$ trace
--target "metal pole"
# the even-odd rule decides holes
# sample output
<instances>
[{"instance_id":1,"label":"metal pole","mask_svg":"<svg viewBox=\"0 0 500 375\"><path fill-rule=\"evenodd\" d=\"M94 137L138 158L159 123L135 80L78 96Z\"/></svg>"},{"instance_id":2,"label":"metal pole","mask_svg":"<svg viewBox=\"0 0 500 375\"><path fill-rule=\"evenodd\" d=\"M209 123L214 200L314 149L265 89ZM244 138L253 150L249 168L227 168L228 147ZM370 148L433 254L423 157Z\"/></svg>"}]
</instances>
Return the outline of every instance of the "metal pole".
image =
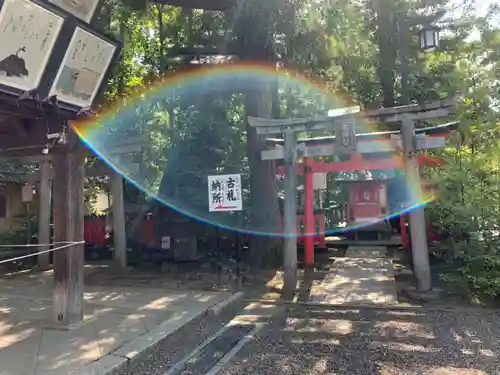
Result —
<instances>
[{"instance_id":1,"label":"metal pole","mask_svg":"<svg viewBox=\"0 0 500 375\"><path fill-rule=\"evenodd\" d=\"M284 295L285 299L292 299L297 283L297 239L296 235L297 223L296 178L296 170L295 172L296 163L297 134L294 131L290 130L285 133L284 150L284 214Z\"/></svg>"},{"instance_id":2,"label":"metal pole","mask_svg":"<svg viewBox=\"0 0 500 375\"><path fill-rule=\"evenodd\" d=\"M431 290L431 280L427 242L427 238L424 211L424 207L416 207L410 211L409 216L411 247L414 271L417 283L417 291L424 292ZM404 150L405 168L408 186L410 191L416 191L415 187L421 189L421 182L418 162L415 152L415 131L413 121L408 116L404 116L402 123L402 139ZM422 199L418 199L416 203L420 203Z\"/></svg>"}]
</instances>

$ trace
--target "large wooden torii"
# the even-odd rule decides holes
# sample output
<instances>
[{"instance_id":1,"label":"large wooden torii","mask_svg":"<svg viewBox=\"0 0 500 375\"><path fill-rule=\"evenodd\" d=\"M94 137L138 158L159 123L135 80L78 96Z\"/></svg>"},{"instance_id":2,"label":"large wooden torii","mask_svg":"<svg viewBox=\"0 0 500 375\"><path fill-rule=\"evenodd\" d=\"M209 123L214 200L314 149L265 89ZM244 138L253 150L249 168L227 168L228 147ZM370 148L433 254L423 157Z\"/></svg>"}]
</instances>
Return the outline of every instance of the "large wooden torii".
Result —
<instances>
[{"instance_id":1,"label":"large wooden torii","mask_svg":"<svg viewBox=\"0 0 500 375\"><path fill-rule=\"evenodd\" d=\"M360 142L356 144L357 151L352 154L350 162L326 164L321 162L314 162L312 157L331 155L335 152L335 137L327 137L311 140L304 140L305 147L292 152L303 158L302 164L296 164L295 169L296 173L304 173L304 223L306 236L304 241L305 259L306 267L312 267L314 262L314 231L313 182L313 173L366 169L370 170L404 168L410 183L417 186L421 186L418 158L416 154L417 144L416 133L434 133L435 138L447 132L450 125L434 127L415 131L415 122L440 118L453 115L456 99L440 101L422 105L410 105L366 111L356 115L367 121L383 125L391 131L355 135ZM426 291L431 289L430 271L426 239L426 232L423 208L416 208L410 212L410 233L412 244L412 256L419 290ZM275 134L278 129L282 132L287 134L292 128L312 131L324 128L324 124L343 120L326 116L306 119L276 119L248 118L252 125L260 128L262 134ZM361 153L390 151L395 149L389 137L400 133L403 156L397 156L387 159L363 161ZM274 149L263 150L261 157L266 160L273 160L286 159L287 149L285 140L268 139L268 145L274 145ZM374 141L362 141L374 136L389 138L373 144ZM294 280L296 275L292 275L284 279ZM282 144L285 146L276 148L276 144ZM297 256L288 256L290 260Z\"/></svg>"}]
</instances>

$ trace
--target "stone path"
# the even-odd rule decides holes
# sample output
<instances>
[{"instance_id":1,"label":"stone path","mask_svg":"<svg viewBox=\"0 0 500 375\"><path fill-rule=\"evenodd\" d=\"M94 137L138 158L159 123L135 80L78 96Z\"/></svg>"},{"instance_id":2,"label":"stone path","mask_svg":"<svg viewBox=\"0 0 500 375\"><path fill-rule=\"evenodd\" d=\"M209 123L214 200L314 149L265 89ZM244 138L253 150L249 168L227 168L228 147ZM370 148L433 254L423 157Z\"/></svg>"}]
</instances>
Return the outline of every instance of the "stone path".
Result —
<instances>
[{"instance_id":1,"label":"stone path","mask_svg":"<svg viewBox=\"0 0 500 375\"><path fill-rule=\"evenodd\" d=\"M349 255L358 255L359 249L355 252L347 253L345 258L336 258L328 273L323 280L319 281L312 287L311 292L310 301L314 303L338 305L361 305L359 306L371 305L380 306L397 304L397 291L391 261L386 259L373 257L374 253L371 251L372 257L367 258L363 257L349 257ZM379 254L383 256L383 251ZM359 255L367 255L362 253Z\"/></svg>"},{"instance_id":2,"label":"stone path","mask_svg":"<svg viewBox=\"0 0 500 375\"><path fill-rule=\"evenodd\" d=\"M349 246L346 252L346 257L353 258L384 258L387 254L387 246Z\"/></svg>"},{"instance_id":3,"label":"stone path","mask_svg":"<svg viewBox=\"0 0 500 375\"><path fill-rule=\"evenodd\" d=\"M232 293L136 288L86 287L85 293L84 322L72 330L65 331L46 328L52 316L51 285L4 280L0 280L0 375L61 375L70 373L91 375L104 374L106 370L122 363L142 350L156 340L201 315L208 309L230 297ZM84 370L93 363L101 364L89 370Z\"/></svg>"}]
</instances>

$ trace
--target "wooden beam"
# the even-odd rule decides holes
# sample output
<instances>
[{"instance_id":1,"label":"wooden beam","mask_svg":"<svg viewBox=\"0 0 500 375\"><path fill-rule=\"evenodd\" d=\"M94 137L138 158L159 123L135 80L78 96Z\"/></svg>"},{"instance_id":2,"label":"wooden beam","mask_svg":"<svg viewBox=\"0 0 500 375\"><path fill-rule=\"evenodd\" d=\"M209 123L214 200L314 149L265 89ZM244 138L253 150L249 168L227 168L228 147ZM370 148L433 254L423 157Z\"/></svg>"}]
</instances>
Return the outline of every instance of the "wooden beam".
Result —
<instances>
[{"instance_id":1,"label":"wooden beam","mask_svg":"<svg viewBox=\"0 0 500 375\"><path fill-rule=\"evenodd\" d=\"M18 118L23 119L40 120L45 121L46 119L50 123L61 125L62 121L54 121L61 117L66 119L71 120L76 118L76 113L62 108L55 108L50 104L30 99L26 100L18 100L18 96L0 91L0 113L4 114L13 115Z\"/></svg>"},{"instance_id":2,"label":"wooden beam","mask_svg":"<svg viewBox=\"0 0 500 375\"><path fill-rule=\"evenodd\" d=\"M358 161L336 162L328 163L321 161L316 161L314 160L309 163L310 168L312 169L312 173L348 172L350 171L367 170L383 170L400 169L404 167L402 156L392 156L394 157L379 159ZM297 174L302 174L304 169L303 163L296 163L296 170ZM278 174L283 174L283 166L278 166Z\"/></svg>"},{"instance_id":3,"label":"wooden beam","mask_svg":"<svg viewBox=\"0 0 500 375\"><path fill-rule=\"evenodd\" d=\"M371 122L376 122L389 125L402 122L404 116L414 121L418 121L439 118L453 114L455 109L456 100L443 100L435 102L421 105L410 105L388 108L384 108L356 113L356 107L345 108L330 111L328 116L318 116L310 118L280 119L269 119L250 117L248 119L250 125L262 130L260 130L262 134L273 134L282 133L290 126L298 127L302 126L304 131L313 130L321 125L326 126L325 124L330 123L333 125L334 121L340 120L344 117L353 115L360 118L363 118ZM345 113L340 110L348 110Z\"/></svg>"},{"instance_id":4,"label":"wooden beam","mask_svg":"<svg viewBox=\"0 0 500 375\"><path fill-rule=\"evenodd\" d=\"M72 130L68 136L68 143L65 148L64 152L55 155L54 162L55 175L54 184L54 234L55 242L74 241L84 241L83 223L84 217L84 197L83 193L84 173L84 155L78 150L79 139ZM84 243L54 251L54 313L56 321L61 325L66 326L82 321L83 317L84 259Z\"/></svg>"},{"instance_id":5,"label":"wooden beam","mask_svg":"<svg viewBox=\"0 0 500 375\"><path fill-rule=\"evenodd\" d=\"M392 107L375 109L373 110L368 110L362 113L362 117L373 118L379 117L390 116L400 114L411 114L445 108L452 110L455 106L457 101L456 99L446 99L423 104L415 104Z\"/></svg>"},{"instance_id":6,"label":"wooden beam","mask_svg":"<svg viewBox=\"0 0 500 375\"><path fill-rule=\"evenodd\" d=\"M396 155L389 158L366 160L360 159L361 154L353 154L351 160L346 162L333 162L313 161L309 163L313 173L347 172L349 171L368 170L381 170L402 169L404 166L404 161L401 155ZM419 165L438 166L443 166L444 162L441 158L428 156L424 154L420 154L417 158ZM297 163L296 171L298 174L302 174L304 169L303 163ZM278 166L278 174L283 175L283 166Z\"/></svg>"},{"instance_id":7,"label":"wooden beam","mask_svg":"<svg viewBox=\"0 0 500 375\"><path fill-rule=\"evenodd\" d=\"M309 164L312 170L312 173L344 172L350 171L367 170L381 170L400 169L404 167L402 156L394 156L389 158L366 160L360 162L346 161L348 162L325 163L321 161L311 161ZM303 172L304 166L300 162L296 169L299 174Z\"/></svg>"},{"instance_id":8,"label":"wooden beam","mask_svg":"<svg viewBox=\"0 0 500 375\"><path fill-rule=\"evenodd\" d=\"M45 120L41 121L34 121L29 124L27 128L29 130L25 137L20 137L18 133L14 130L12 133L0 135L0 158L19 158L31 156L43 156L42 151L50 141L47 138L47 132L52 133L60 132L62 129L62 125L59 120L56 124L45 125ZM56 149L60 145L55 145Z\"/></svg>"},{"instance_id":9,"label":"wooden beam","mask_svg":"<svg viewBox=\"0 0 500 375\"><path fill-rule=\"evenodd\" d=\"M459 124L459 121L446 122L447 123L429 127L416 128L415 132L417 136L421 136L425 134L428 136L448 136L455 126ZM386 131L381 131L366 133L360 133L356 134L357 142L358 143L373 141L386 141L393 137L401 134L401 130L390 130ZM322 145L336 142L335 141L336 137L334 136L326 136L303 139L298 140L299 143L305 143L308 145ZM274 145L278 144L283 145L284 140L279 138L269 138L265 141L267 145Z\"/></svg>"},{"instance_id":10,"label":"wooden beam","mask_svg":"<svg viewBox=\"0 0 500 375\"><path fill-rule=\"evenodd\" d=\"M41 154L41 153L37 155L19 156L15 157L4 157L0 158L1 161L12 162L16 162L30 164L37 164L42 163L45 161L49 161L53 160L53 155L51 154Z\"/></svg>"},{"instance_id":11,"label":"wooden beam","mask_svg":"<svg viewBox=\"0 0 500 375\"><path fill-rule=\"evenodd\" d=\"M435 119L451 115L453 113L453 109L446 107L447 108L442 108L425 111L411 113L405 114L396 114L384 116L379 116L378 121L386 124L397 123L402 122L405 116L413 121L421 121L426 120Z\"/></svg>"},{"instance_id":12,"label":"wooden beam","mask_svg":"<svg viewBox=\"0 0 500 375\"><path fill-rule=\"evenodd\" d=\"M97 177L110 176L113 171L110 167L103 163L99 163L86 168L85 171L85 177ZM26 173L23 177L26 182L34 184L40 181L41 177L41 170L36 170L30 173ZM49 180L53 180L55 175L54 169L51 167L47 174ZM44 162L42 161L35 162L41 164ZM54 158L46 159L47 162ZM38 160L37 158L32 160Z\"/></svg>"},{"instance_id":13,"label":"wooden beam","mask_svg":"<svg viewBox=\"0 0 500 375\"><path fill-rule=\"evenodd\" d=\"M364 154L388 152L394 152L402 149L401 139L396 136L393 139L389 138L384 139L366 140L358 141L356 145L357 149L357 153ZM335 152L334 138L325 140L325 143L316 143L306 146L302 152L298 151L298 157L315 157L333 155ZM447 135L439 134L423 135L417 137L417 149L444 148ZM278 145L273 149L263 150L261 153L263 160L279 160L284 158L284 153L282 145ZM305 141L300 143L308 144L306 139Z\"/></svg>"}]
</instances>

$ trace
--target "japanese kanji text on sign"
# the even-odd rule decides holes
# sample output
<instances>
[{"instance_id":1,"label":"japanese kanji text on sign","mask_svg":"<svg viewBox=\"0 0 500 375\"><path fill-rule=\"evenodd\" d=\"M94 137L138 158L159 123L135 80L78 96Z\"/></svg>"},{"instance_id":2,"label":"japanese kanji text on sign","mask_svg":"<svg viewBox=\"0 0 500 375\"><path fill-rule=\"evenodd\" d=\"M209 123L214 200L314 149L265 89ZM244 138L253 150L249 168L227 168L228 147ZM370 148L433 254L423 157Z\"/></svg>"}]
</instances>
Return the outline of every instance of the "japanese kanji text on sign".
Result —
<instances>
[{"instance_id":1,"label":"japanese kanji text on sign","mask_svg":"<svg viewBox=\"0 0 500 375\"><path fill-rule=\"evenodd\" d=\"M232 174L230 175L226 175L208 176L209 210L210 212L223 211L242 211L241 174Z\"/></svg>"}]
</instances>

